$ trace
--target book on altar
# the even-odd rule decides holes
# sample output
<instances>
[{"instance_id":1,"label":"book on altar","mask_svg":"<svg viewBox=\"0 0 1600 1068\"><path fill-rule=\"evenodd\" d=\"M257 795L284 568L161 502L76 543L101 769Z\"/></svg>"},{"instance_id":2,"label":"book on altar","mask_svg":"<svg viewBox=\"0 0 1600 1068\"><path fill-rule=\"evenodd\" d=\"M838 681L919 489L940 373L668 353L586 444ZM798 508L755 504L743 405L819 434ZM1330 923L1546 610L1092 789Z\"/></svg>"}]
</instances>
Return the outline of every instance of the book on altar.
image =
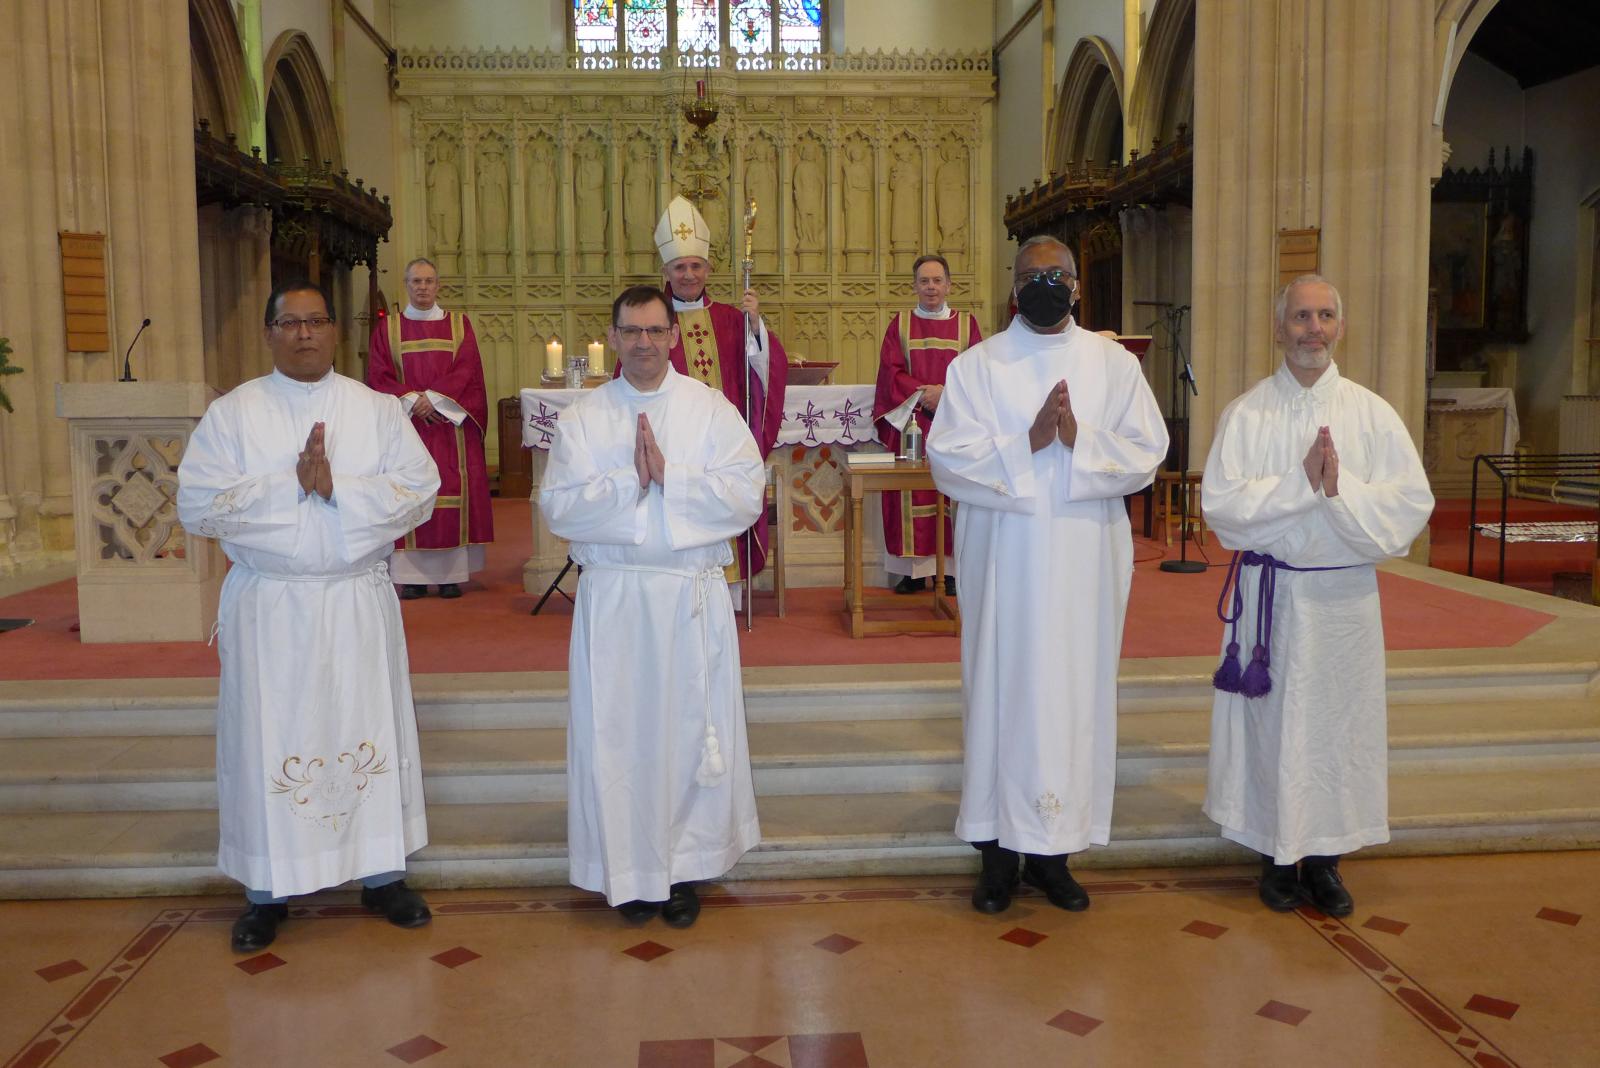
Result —
<instances>
[{"instance_id":1,"label":"book on altar","mask_svg":"<svg viewBox=\"0 0 1600 1068\"><path fill-rule=\"evenodd\" d=\"M860 467L890 465L896 462L896 455L892 452L861 452L847 452L847 462L849 467Z\"/></svg>"}]
</instances>

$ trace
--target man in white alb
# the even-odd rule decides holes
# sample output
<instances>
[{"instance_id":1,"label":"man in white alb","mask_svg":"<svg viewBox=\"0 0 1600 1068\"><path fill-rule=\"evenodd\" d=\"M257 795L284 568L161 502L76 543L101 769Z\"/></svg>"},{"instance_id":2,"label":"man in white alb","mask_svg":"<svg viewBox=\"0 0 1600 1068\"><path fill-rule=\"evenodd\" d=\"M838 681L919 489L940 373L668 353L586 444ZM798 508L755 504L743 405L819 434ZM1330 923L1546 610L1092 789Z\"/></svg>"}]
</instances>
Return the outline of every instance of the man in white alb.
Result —
<instances>
[{"instance_id":1,"label":"man in white alb","mask_svg":"<svg viewBox=\"0 0 1600 1068\"><path fill-rule=\"evenodd\" d=\"M1204 518L1223 546L1236 551L1224 595L1224 655L1216 679L1205 811L1228 837L1264 855L1260 897L1270 909L1290 911L1308 900L1327 915L1348 916L1354 905L1337 868L1340 854L1388 840L1385 657L1375 562L1405 553L1432 513L1433 498L1409 431L1387 401L1341 375L1331 357L1344 331L1343 300L1327 280L1308 274L1286 285L1275 304L1276 337L1285 357L1275 373L1232 402L1220 417L1202 478Z\"/></svg>"},{"instance_id":2,"label":"man in white alb","mask_svg":"<svg viewBox=\"0 0 1600 1068\"><path fill-rule=\"evenodd\" d=\"M1027 854L1022 876L1062 909L1088 908L1088 895L1069 873L1066 855L1108 841L1115 779L1117 675L1124 619L1133 571L1131 530L1122 498L1150 483L1169 443L1159 409L1134 356L1115 342L1078 327L1069 312L1078 287L1071 250L1052 237L1036 237L1023 244L1015 261L1014 290L1020 313L1005 331L969 349L951 364L926 448L938 490L956 500L955 559L962 600L962 668L965 708L962 800L955 833L983 853L982 871L972 902L982 912L1008 908L1018 876L1018 853Z\"/></svg>"},{"instance_id":3,"label":"man in white alb","mask_svg":"<svg viewBox=\"0 0 1600 1068\"><path fill-rule=\"evenodd\" d=\"M678 331L667 295L651 286L626 289L613 304L609 341L621 360L621 376L589 393L561 415L539 502L552 532L571 541L570 555L582 567L569 649L568 816L571 882L599 892L631 923L643 923L657 913L675 928L692 925L701 909L693 883L723 874L759 841L733 607L724 570L734 560L730 539L750 526L763 504L764 472L761 457L740 412L716 388L678 373L669 362Z\"/></svg>"},{"instance_id":4,"label":"man in white alb","mask_svg":"<svg viewBox=\"0 0 1600 1068\"><path fill-rule=\"evenodd\" d=\"M217 726L217 775L221 832L217 866L246 887L249 907L232 928L234 950L253 953L271 943L287 913L286 898L361 879L363 904L404 928L429 922L425 901L403 881L406 857L427 843L417 732L399 604L386 567L395 540L428 518L439 486L439 473L398 402L331 371L336 333L331 303L324 292L304 281L278 285L268 299L265 336L275 364L272 374L242 384L212 404L192 436L179 469L178 512L188 532L218 540L233 564L223 584L216 625L221 669Z\"/></svg>"}]
</instances>

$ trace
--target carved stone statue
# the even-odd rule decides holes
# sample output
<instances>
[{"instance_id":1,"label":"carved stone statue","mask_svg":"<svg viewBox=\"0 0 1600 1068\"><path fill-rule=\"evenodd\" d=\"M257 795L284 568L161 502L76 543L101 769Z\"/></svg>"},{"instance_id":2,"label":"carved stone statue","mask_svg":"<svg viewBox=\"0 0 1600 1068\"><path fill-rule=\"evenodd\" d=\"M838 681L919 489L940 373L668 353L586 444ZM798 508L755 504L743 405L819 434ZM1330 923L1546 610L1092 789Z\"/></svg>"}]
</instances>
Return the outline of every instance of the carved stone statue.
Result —
<instances>
[{"instance_id":1,"label":"carved stone statue","mask_svg":"<svg viewBox=\"0 0 1600 1068\"><path fill-rule=\"evenodd\" d=\"M774 145L763 136L751 140L748 150L744 183L745 196L756 198L758 208L753 243L754 248L769 252L776 251L777 185L776 158Z\"/></svg>"},{"instance_id":2,"label":"carved stone statue","mask_svg":"<svg viewBox=\"0 0 1600 1068\"><path fill-rule=\"evenodd\" d=\"M641 137L630 142L624 170L624 206L623 223L626 246L630 254L642 254L645 259L642 268L649 269L648 257L655 251L653 235L657 215L656 200L655 154L649 142ZM636 262L633 269L641 269L641 265Z\"/></svg>"},{"instance_id":3,"label":"carved stone statue","mask_svg":"<svg viewBox=\"0 0 1600 1068\"><path fill-rule=\"evenodd\" d=\"M603 146L594 140L586 139L580 143L575 155L574 175L578 248L584 259L585 269L602 269L609 228L608 186Z\"/></svg>"},{"instance_id":4,"label":"carved stone statue","mask_svg":"<svg viewBox=\"0 0 1600 1068\"><path fill-rule=\"evenodd\" d=\"M825 248L826 178L821 160L820 147L814 140L802 140L793 175L793 194L797 248L803 252L821 253Z\"/></svg>"},{"instance_id":5,"label":"carved stone statue","mask_svg":"<svg viewBox=\"0 0 1600 1068\"><path fill-rule=\"evenodd\" d=\"M873 202L874 198L873 169L869 144L860 139L851 139L845 147L842 172L844 225L844 242L846 254L846 269L852 271L870 269L871 252L875 247Z\"/></svg>"},{"instance_id":6,"label":"carved stone statue","mask_svg":"<svg viewBox=\"0 0 1600 1068\"><path fill-rule=\"evenodd\" d=\"M921 163L916 145L907 140L899 140L894 146L889 178L891 198L890 223L890 246L897 252L913 251L919 247L922 184L921 177Z\"/></svg>"},{"instance_id":7,"label":"carved stone statue","mask_svg":"<svg viewBox=\"0 0 1600 1068\"><path fill-rule=\"evenodd\" d=\"M502 252L508 248L510 227L509 180L504 144L493 138L483 141L479 149L476 174L478 218L477 223L480 249L490 252Z\"/></svg>"},{"instance_id":8,"label":"carved stone statue","mask_svg":"<svg viewBox=\"0 0 1600 1068\"><path fill-rule=\"evenodd\" d=\"M428 217L430 242L434 250L445 249L454 250L460 247L461 225L461 195L460 174L456 157L456 144L447 138L438 138L433 143L433 152L427 168Z\"/></svg>"},{"instance_id":9,"label":"carved stone statue","mask_svg":"<svg viewBox=\"0 0 1600 1068\"><path fill-rule=\"evenodd\" d=\"M524 176L525 224L528 251L533 254L534 269L543 272L554 271L554 253L559 246L557 207L558 182L554 146L549 139L539 135L529 142Z\"/></svg>"},{"instance_id":10,"label":"carved stone statue","mask_svg":"<svg viewBox=\"0 0 1600 1068\"><path fill-rule=\"evenodd\" d=\"M939 234L938 247L943 254L966 252L968 239L967 230L970 209L968 193L968 164L965 154L957 143L947 140L940 148L941 161L936 169L934 187L936 204L935 215Z\"/></svg>"}]
</instances>

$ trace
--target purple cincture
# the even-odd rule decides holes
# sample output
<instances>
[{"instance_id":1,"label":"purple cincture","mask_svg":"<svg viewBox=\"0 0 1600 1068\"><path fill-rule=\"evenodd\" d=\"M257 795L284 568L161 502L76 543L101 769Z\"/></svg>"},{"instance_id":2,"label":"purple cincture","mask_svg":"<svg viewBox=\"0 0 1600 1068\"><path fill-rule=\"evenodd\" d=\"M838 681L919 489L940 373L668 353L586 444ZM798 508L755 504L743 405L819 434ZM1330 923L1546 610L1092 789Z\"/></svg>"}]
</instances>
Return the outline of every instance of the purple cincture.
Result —
<instances>
[{"instance_id":1,"label":"purple cincture","mask_svg":"<svg viewBox=\"0 0 1600 1068\"><path fill-rule=\"evenodd\" d=\"M1310 572L1341 570L1353 565L1317 567L1295 567L1266 554L1247 550L1234 552L1218 601L1217 614L1220 620L1231 627L1224 657L1213 677L1213 687L1221 692L1242 694L1246 699L1262 697L1271 692L1270 656L1276 577L1277 571ZM1258 587L1256 629L1250 664L1241 668L1238 627L1244 608L1242 585L1243 567L1264 567ZM1232 616L1224 608L1232 591Z\"/></svg>"}]
</instances>

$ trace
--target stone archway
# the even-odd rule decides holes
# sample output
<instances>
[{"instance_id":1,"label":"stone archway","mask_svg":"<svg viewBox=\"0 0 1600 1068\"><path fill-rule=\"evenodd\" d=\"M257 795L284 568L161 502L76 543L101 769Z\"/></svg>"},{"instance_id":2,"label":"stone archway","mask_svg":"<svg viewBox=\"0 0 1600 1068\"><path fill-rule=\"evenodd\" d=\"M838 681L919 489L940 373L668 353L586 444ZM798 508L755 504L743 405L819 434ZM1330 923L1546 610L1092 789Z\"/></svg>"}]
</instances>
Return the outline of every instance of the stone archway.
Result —
<instances>
[{"instance_id":1,"label":"stone archway","mask_svg":"<svg viewBox=\"0 0 1600 1068\"><path fill-rule=\"evenodd\" d=\"M255 107L255 96L247 70L240 35L230 0L189 0L189 27L192 62L193 99L196 125L205 122L215 136L225 139L231 136L244 148Z\"/></svg>"},{"instance_id":2,"label":"stone archway","mask_svg":"<svg viewBox=\"0 0 1600 1068\"><path fill-rule=\"evenodd\" d=\"M1063 77L1056 108L1057 124L1052 136L1051 171L1063 174L1072 164L1111 165L1122 161L1124 117L1123 105L1124 81L1120 60L1107 41L1099 37L1091 36L1080 39L1072 54Z\"/></svg>"},{"instance_id":3,"label":"stone archway","mask_svg":"<svg viewBox=\"0 0 1600 1068\"><path fill-rule=\"evenodd\" d=\"M309 38L301 31L287 31L274 42L264 67L269 76L266 104L267 157L291 168L308 164L313 167L326 164L337 170L343 165L342 145L327 79Z\"/></svg>"},{"instance_id":4,"label":"stone archway","mask_svg":"<svg viewBox=\"0 0 1600 1068\"><path fill-rule=\"evenodd\" d=\"M1180 124L1192 128L1194 114L1195 0L1162 0L1151 19L1149 35L1134 81L1129 107L1129 148L1147 154L1155 142L1168 142L1175 138Z\"/></svg>"}]
</instances>

